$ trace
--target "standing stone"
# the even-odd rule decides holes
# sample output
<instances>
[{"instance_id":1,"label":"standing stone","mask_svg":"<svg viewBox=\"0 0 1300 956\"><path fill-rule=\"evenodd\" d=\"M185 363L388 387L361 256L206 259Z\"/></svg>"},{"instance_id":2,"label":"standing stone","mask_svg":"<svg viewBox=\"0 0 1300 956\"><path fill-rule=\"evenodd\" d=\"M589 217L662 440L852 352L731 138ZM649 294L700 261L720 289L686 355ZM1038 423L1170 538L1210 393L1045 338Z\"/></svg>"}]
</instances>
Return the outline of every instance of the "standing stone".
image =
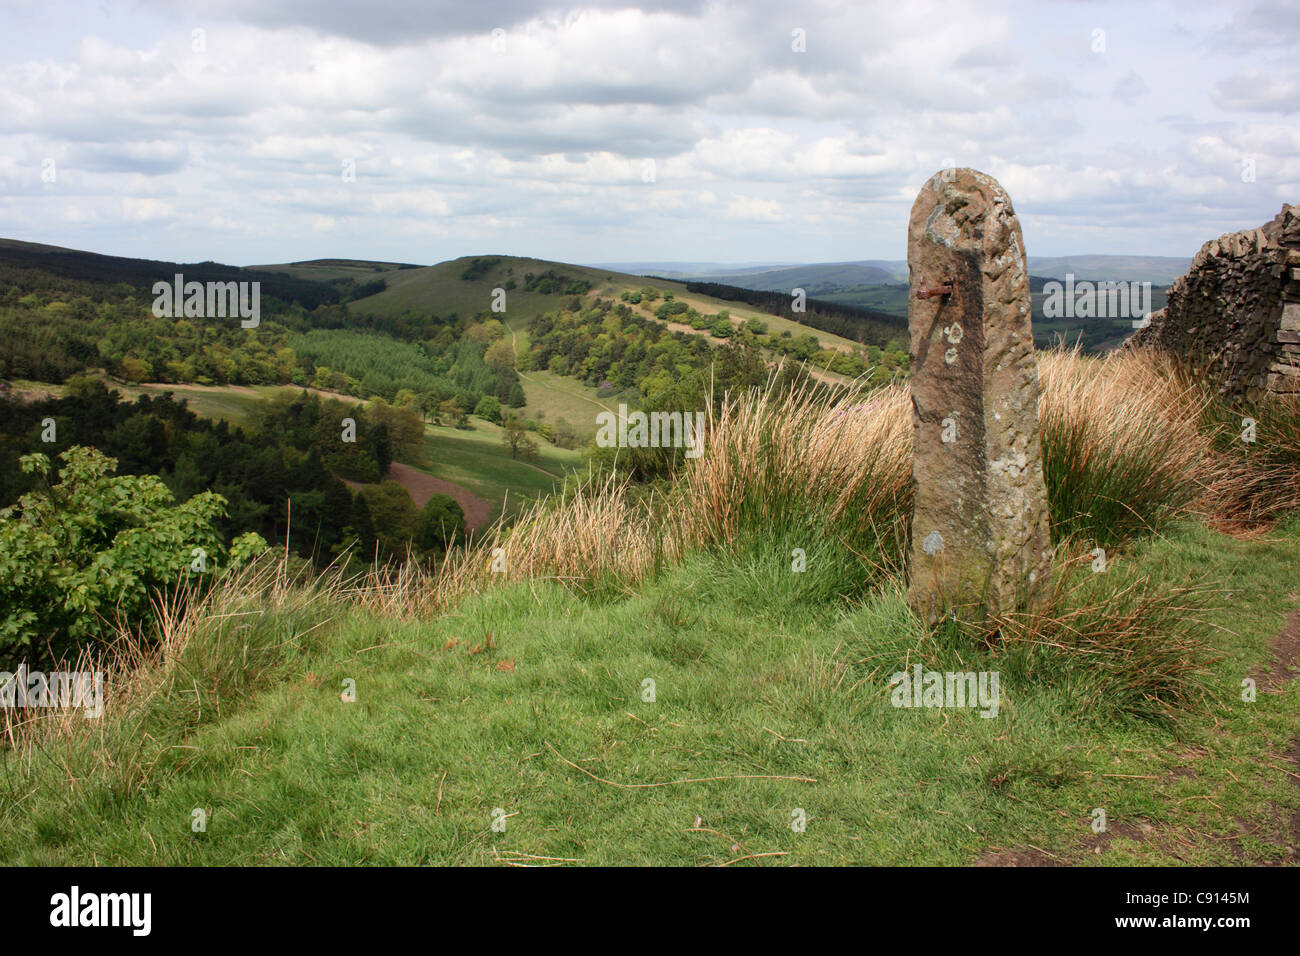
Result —
<instances>
[{"instance_id":1,"label":"standing stone","mask_svg":"<svg viewBox=\"0 0 1300 956\"><path fill-rule=\"evenodd\" d=\"M913 373L911 384L914 433L914 507L910 561L909 603L931 623L952 612L959 619L980 619L1030 605L1051 573L1051 551L1048 508L1042 466L1038 411L1039 386L1031 332L1031 301L1022 234L1009 197L995 179L972 169L947 169L933 176L920 191L910 215L908 249L910 285L909 320Z\"/></svg>"}]
</instances>

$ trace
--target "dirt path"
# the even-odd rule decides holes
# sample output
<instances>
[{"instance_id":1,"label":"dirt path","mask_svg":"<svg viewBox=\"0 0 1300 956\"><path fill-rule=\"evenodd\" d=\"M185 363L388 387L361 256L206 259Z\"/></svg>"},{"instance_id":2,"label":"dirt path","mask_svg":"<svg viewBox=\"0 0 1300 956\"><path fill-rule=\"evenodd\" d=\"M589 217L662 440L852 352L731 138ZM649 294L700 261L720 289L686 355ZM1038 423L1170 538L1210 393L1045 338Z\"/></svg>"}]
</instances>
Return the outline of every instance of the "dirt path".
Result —
<instances>
[{"instance_id":1,"label":"dirt path","mask_svg":"<svg viewBox=\"0 0 1300 956\"><path fill-rule=\"evenodd\" d=\"M1286 683L1296 675L1289 670L1300 665L1300 611L1293 611L1288 616L1282 629L1274 638L1271 644L1275 660L1268 671L1264 672L1262 667L1254 669L1251 676L1256 680L1260 693L1280 693Z\"/></svg>"},{"instance_id":2,"label":"dirt path","mask_svg":"<svg viewBox=\"0 0 1300 956\"><path fill-rule=\"evenodd\" d=\"M1262 693L1281 693L1286 683L1295 676L1293 669L1300 667L1300 610L1290 612L1283 628L1275 638L1272 644L1276 664L1267 675L1257 676L1259 688ZM1291 741L1291 748L1285 756L1294 769L1290 773L1292 783L1300 787L1300 736ZM1300 849L1300 808L1293 812L1289 821L1290 844L1293 848Z\"/></svg>"},{"instance_id":3,"label":"dirt path","mask_svg":"<svg viewBox=\"0 0 1300 956\"><path fill-rule=\"evenodd\" d=\"M388 478L401 484L410 494L417 507L422 508L434 494L446 494L456 500L464 511L467 530L476 531L488 522L494 507L492 503L475 495L463 487L428 474L408 465L394 462L390 464ZM339 479L354 490L360 489L362 484L353 480Z\"/></svg>"}]
</instances>

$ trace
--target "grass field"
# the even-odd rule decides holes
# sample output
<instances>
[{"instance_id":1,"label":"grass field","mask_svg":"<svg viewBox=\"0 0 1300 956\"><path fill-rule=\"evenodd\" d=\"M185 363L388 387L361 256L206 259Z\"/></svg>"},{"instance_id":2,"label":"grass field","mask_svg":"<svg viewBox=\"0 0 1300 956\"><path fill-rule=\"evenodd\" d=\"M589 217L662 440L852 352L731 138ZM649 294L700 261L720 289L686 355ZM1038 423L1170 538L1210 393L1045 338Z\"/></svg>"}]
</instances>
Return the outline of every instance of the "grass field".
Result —
<instances>
[{"instance_id":1,"label":"grass field","mask_svg":"<svg viewBox=\"0 0 1300 956\"><path fill-rule=\"evenodd\" d=\"M246 423L252 409L262 401L282 391L302 391L291 386L243 386L239 387L166 385L123 386L115 383L111 386L116 388L129 398L144 394L159 396L170 391L176 399L185 401L190 410L201 417L226 421L233 425L242 425Z\"/></svg>"},{"instance_id":2,"label":"grass field","mask_svg":"<svg viewBox=\"0 0 1300 956\"><path fill-rule=\"evenodd\" d=\"M580 452L558 448L535 436L540 458L534 463L513 459L501 441L505 429L474 416L472 431L433 425L426 427L426 471L435 476L464 486L477 495L494 503L498 515L504 501L511 512L519 505L560 489L566 476L582 468L583 457Z\"/></svg>"},{"instance_id":3,"label":"grass field","mask_svg":"<svg viewBox=\"0 0 1300 956\"><path fill-rule=\"evenodd\" d=\"M158 397L170 391L177 400L184 400L191 411L202 417L226 421L234 425L245 424L252 407L282 390L301 391L295 386L212 386L178 384L153 384L127 385L98 372L93 377L100 379L109 389L118 391L126 401L133 401L141 395ZM16 391L27 394L45 394L56 397L63 396L64 386L48 383L15 381L11 383ZM345 401L357 401L344 396L336 396Z\"/></svg>"},{"instance_id":4,"label":"grass field","mask_svg":"<svg viewBox=\"0 0 1300 956\"><path fill-rule=\"evenodd\" d=\"M759 311L739 303L715 299L694 293L683 293L675 297L705 314L711 314L723 309L729 310L733 326L739 326L751 318L758 318L767 323L769 332L779 335L787 330L795 337L810 334L817 338L823 348L847 352L860 350L863 346L857 342L804 325L782 316ZM659 303L647 304L643 302L639 307L649 317L653 318L653 312ZM906 329L900 329L898 333L900 341L906 341ZM690 329L688 334L708 334L707 332Z\"/></svg>"},{"instance_id":5,"label":"grass field","mask_svg":"<svg viewBox=\"0 0 1300 956\"><path fill-rule=\"evenodd\" d=\"M584 441L593 437L597 428L595 416L604 410L617 410L609 400L597 397L596 390L573 378L541 370L518 373L525 391L526 405L519 411L524 418L555 423L561 420L567 421ZM527 322L518 312L503 315L503 323L510 332L517 358L525 354L529 346Z\"/></svg>"},{"instance_id":6,"label":"grass field","mask_svg":"<svg viewBox=\"0 0 1300 956\"><path fill-rule=\"evenodd\" d=\"M1249 705L1239 699L1242 675L1269 660L1268 642L1300 595L1277 601L1277 587L1300 561L1300 524L1243 542L1191 526L1135 552L1130 560L1169 576L1208 575L1224 587L1210 617L1220 636L1211 710L1173 729L1152 723L1090 723L1042 687L1003 682L1000 719L985 720L972 710L911 710L889 705L889 673L910 661L938 668L979 669L980 655L935 646L919 633L898 594L886 592L857 605L808 605L782 551L696 556L629 597L584 600L544 580L496 590L437 618L407 621L315 606L230 624L224 650L196 643L186 661L199 693L161 698L130 720L114 720L53 760L8 758L0 777L0 859L18 864L726 864L964 864L1013 848L1083 865L1285 862L1288 821L1300 797L1281 755L1300 730L1300 682ZM215 691L201 676L242 646L248 664L237 687ZM1092 833L1093 809L1105 809L1109 833ZM194 809L206 811L206 833L191 832ZM355 679L357 701L341 701L340 686Z\"/></svg>"},{"instance_id":7,"label":"grass field","mask_svg":"<svg viewBox=\"0 0 1300 956\"><path fill-rule=\"evenodd\" d=\"M534 418L553 423L566 420L585 440L595 435L597 425L595 416L605 410L616 411L616 404L610 399L596 397L596 390L586 386L576 380L546 371L519 372L523 381L527 403L521 411L525 418Z\"/></svg>"}]
</instances>

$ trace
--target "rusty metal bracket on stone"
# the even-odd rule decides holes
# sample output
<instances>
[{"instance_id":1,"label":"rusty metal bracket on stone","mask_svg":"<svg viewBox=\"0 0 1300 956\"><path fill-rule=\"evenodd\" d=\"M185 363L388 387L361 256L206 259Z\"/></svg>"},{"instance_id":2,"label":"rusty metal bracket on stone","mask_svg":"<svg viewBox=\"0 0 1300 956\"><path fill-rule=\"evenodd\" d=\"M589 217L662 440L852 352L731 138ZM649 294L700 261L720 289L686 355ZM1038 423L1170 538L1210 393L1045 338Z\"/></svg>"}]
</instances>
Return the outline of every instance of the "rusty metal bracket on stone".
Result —
<instances>
[{"instance_id":1,"label":"rusty metal bracket on stone","mask_svg":"<svg viewBox=\"0 0 1300 956\"><path fill-rule=\"evenodd\" d=\"M935 297L950 295L955 291L955 283L950 280L944 284L933 286L927 286L923 283L917 290L916 294L917 298L924 300Z\"/></svg>"}]
</instances>

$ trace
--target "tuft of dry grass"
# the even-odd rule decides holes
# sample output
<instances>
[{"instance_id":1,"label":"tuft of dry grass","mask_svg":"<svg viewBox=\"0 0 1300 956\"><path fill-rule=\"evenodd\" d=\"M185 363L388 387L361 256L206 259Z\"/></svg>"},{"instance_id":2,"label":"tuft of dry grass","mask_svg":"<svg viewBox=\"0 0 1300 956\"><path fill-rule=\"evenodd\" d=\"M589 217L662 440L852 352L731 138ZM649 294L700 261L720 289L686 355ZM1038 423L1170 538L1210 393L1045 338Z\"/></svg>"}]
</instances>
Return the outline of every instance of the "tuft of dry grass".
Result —
<instances>
[{"instance_id":1,"label":"tuft of dry grass","mask_svg":"<svg viewBox=\"0 0 1300 956\"><path fill-rule=\"evenodd\" d=\"M1200 496L1208 480L1206 466L1213 456L1213 437L1198 427L1209 398L1168 359L1157 353L1122 351L1100 359L1084 356L1076 349L1039 352L1038 362L1041 386L1040 419L1045 475L1055 541L1078 535L1107 546L1158 528L1166 520L1186 511Z\"/></svg>"},{"instance_id":2,"label":"tuft of dry grass","mask_svg":"<svg viewBox=\"0 0 1300 956\"><path fill-rule=\"evenodd\" d=\"M704 456L688 460L672 486L660 495L636 496L627 479L615 473L592 476L568 486L560 496L539 502L508 529L498 525L472 548L435 573L410 572L386 582L381 590L403 605L413 586L446 594L524 578L548 578L584 589L602 582L628 588L695 547L727 547L745 533L800 532L808 540L831 533L899 566L911 499L911 429L907 390L891 385L860 398L843 398L829 404L815 397L812 389L780 396L754 391L728 398L706 423ZM376 582L367 580L360 592L373 590Z\"/></svg>"},{"instance_id":3,"label":"tuft of dry grass","mask_svg":"<svg viewBox=\"0 0 1300 956\"><path fill-rule=\"evenodd\" d=\"M908 392L892 384L861 397L846 396L827 404L806 390L775 398L770 393L733 396L709 420L705 456L691 462L680 476L674 504L681 513L687 545L728 545L746 530L837 536L851 546L864 546L878 558L895 563L901 558L911 506L911 466L912 432Z\"/></svg>"},{"instance_id":4,"label":"tuft of dry grass","mask_svg":"<svg viewBox=\"0 0 1300 956\"><path fill-rule=\"evenodd\" d=\"M1215 438L1216 453L1208 468L1209 477L1201 509L1208 519L1233 526L1255 528L1269 525L1288 513L1300 508L1300 396L1265 396L1251 403L1233 402L1213 394L1205 388L1209 400L1201 427ZM1253 441L1246 440L1248 422Z\"/></svg>"},{"instance_id":5,"label":"tuft of dry grass","mask_svg":"<svg viewBox=\"0 0 1300 956\"><path fill-rule=\"evenodd\" d=\"M494 580L503 582L523 578L551 578L582 588L604 580L626 586L641 580L680 554L681 538L671 519L671 510L655 499L644 500L633 497L628 480L612 473L601 476L590 476L566 487L559 497L541 502L525 513L507 533L499 525L466 561L475 581Z\"/></svg>"}]
</instances>

